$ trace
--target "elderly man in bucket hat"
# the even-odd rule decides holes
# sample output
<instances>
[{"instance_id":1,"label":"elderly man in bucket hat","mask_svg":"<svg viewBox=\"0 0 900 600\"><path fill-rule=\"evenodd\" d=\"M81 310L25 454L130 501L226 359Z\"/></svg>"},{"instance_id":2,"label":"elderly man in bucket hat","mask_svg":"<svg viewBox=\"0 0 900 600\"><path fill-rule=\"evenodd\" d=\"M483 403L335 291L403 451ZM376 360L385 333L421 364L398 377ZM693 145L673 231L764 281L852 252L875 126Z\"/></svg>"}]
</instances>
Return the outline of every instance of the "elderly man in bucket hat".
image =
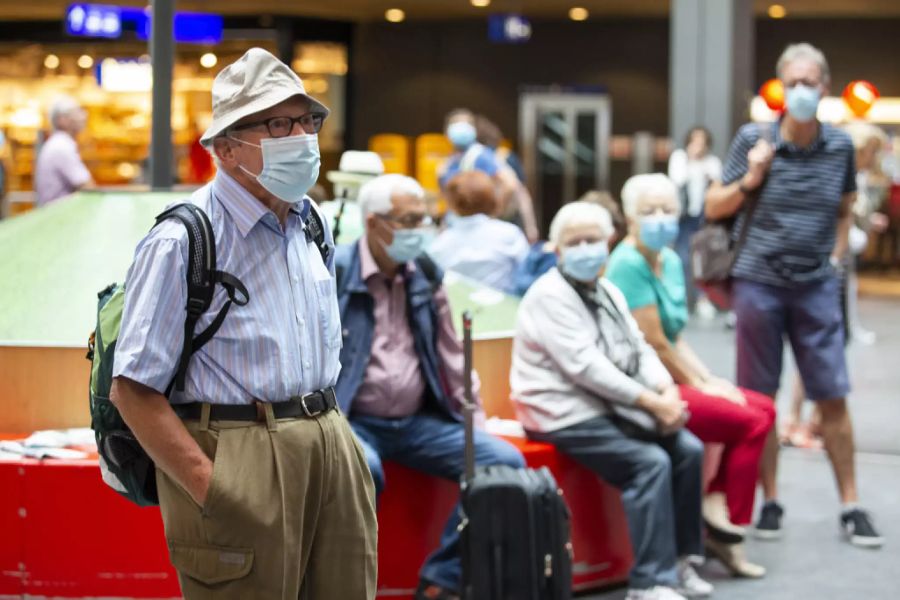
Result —
<instances>
[{"instance_id":1,"label":"elderly man in bucket hat","mask_svg":"<svg viewBox=\"0 0 900 600\"><path fill-rule=\"evenodd\" d=\"M217 75L212 90L214 119L201 142L214 153L219 170L214 180L190 198L211 218L219 269L240 277L250 293L249 304L233 307L213 338L195 353L186 374L185 391L165 395L174 374L183 338L188 240L183 226L169 220L154 228L139 245L127 279L127 290L114 367L113 402L157 466L158 495L170 553L185 598L374 599L376 580L376 527L373 484L363 453L335 403L334 386L340 370L341 331L335 293L332 236L325 223L323 248L308 231L316 227L310 211L319 211L305 195L320 171L317 134L329 110L306 94L298 75L266 51L255 48ZM200 332L219 311L224 298L218 296L197 324Z\"/></svg>"}]
</instances>

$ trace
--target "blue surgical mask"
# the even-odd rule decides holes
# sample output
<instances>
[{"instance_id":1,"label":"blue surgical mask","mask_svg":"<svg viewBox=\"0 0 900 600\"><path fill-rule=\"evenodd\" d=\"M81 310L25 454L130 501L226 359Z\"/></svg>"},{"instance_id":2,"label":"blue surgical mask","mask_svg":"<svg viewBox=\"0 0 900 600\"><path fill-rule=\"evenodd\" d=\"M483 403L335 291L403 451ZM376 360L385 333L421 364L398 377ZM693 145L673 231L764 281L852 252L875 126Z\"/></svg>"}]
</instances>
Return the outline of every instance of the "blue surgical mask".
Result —
<instances>
[{"instance_id":1,"label":"blue surgical mask","mask_svg":"<svg viewBox=\"0 0 900 600\"><path fill-rule=\"evenodd\" d=\"M654 251L658 251L675 241L679 232L679 226L677 218L672 215L653 215L640 218L640 240L645 246Z\"/></svg>"},{"instance_id":2,"label":"blue surgical mask","mask_svg":"<svg viewBox=\"0 0 900 600\"><path fill-rule=\"evenodd\" d=\"M235 138L230 138L241 143L261 148L263 161L262 170L257 176L241 165L240 168L249 175L254 177L266 190L285 202L294 203L300 202L319 177L320 159L317 134L304 134L277 138L267 138L262 140L260 145Z\"/></svg>"},{"instance_id":3,"label":"blue surgical mask","mask_svg":"<svg viewBox=\"0 0 900 600\"><path fill-rule=\"evenodd\" d=\"M393 231L393 241L386 247L386 251L391 260L398 264L402 264L413 260L423 253L432 240L433 234L430 230L424 229L399 229Z\"/></svg>"},{"instance_id":4,"label":"blue surgical mask","mask_svg":"<svg viewBox=\"0 0 900 600\"><path fill-rule=\"evenodd\" d=\"M477 135L475 127L470 123L463 121L458 121L448 126L447 131L447 136L455 147L461 149L469 148L476 140Z\"/></svg>"},{"instance_id":5,"label":"blue surgical mask","mask_svg":"<svg viewBox=\"0 0 900 600\"><path fill-rule=\"evenodd\" d=\"M608 257L608 246L606 242L598 242L589 244L585 243L573 247L565 248L562 253L562 259L560 267L563 273L576 280L589 283L597 278L600 270L604 265Z\"/></svg>"},{"instance_id":6,"label":"blue surgical mask","mask_svg":"<svg viewBox=\"0 0 900 600\"><path fill-rule=\"evenodd\" d=\"M785 97L786 108L791 117L800 122L808 122L812 120L816 117L818 107L821 97L819 90L799 83L791 88L787 89Z\"/></svg>"}]
</instances>

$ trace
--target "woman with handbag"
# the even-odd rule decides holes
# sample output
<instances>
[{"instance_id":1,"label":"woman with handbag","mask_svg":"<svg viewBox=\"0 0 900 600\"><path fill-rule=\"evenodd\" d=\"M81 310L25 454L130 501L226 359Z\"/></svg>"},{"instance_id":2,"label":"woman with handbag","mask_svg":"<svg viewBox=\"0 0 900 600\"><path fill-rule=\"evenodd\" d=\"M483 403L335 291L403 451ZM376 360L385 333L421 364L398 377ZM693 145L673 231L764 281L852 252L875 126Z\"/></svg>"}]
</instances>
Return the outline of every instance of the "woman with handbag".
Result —
<instances>
[{"instance_id":1,"label":"woman with handbag","mask_svg":"<svg viewBox=\"0 0 900 600\"><path fill-rule=\"evenodd\" d=\"M722 458L703 501L703 515L708 535L707 549L736 576L762 577L766 569L746 561L743 555L744 526L751 522L759 466L766 438L774 423L775 412L772 400L763 394L737 388L727 380L714 376L680 335L688 319L684 277L680 258L668 246L677 236L679 205L676 185L663 174L637 175L628 180L622 190L623 208L629 224L629 234L610 257L606 276L622 291L636 323L676 383L691 415L687 427L704 442L725 444Z\"/></svg>"},{"instance_id":2,"label":"woman with handbag","mask_svg":"<svg viewBox=\"0 0 900 600\"><path fill-rule=\"evenodd\" d=\"M607 242L613 230L609 212L599 206L578 200L562 207L551 224L550 237L559 257L558 265L539 278L524 296L518 314L510 382L517 413L530 438L551 443L621 491L634 553L634 565L630 574L628 600L678 600L711 594L713 588L695 573L690 558L703 553L700 508L702 444L683 426L689 416L668 372L644 340L619 290L598 275L608 254Z\"/></svg>"}]
</instances>

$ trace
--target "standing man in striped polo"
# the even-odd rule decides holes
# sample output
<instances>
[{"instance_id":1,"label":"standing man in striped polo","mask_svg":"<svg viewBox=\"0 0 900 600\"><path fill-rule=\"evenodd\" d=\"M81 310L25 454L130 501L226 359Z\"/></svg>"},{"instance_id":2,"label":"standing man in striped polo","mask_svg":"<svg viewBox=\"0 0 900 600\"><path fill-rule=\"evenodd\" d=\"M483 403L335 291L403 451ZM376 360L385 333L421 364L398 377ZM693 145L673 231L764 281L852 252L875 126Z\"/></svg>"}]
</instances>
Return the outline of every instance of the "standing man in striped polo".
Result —
<instances>
[{"instance_id":1,"label":"standing man in striped polo","mask_svg":"<svg viewBox=\"0 0 900 600\"><path fill-rule=\"evenodd\" d=\"M305 194L318 178L319 164L317 134L329 110L306 94L299 76L269 53L256 47L219 73L212 88L213 121L200 143L213 150L218 169L215 180L195 193L190 200L205 210L213 226L219 269L236 275L247 287L251 300L244 306L233 306L215 336L194 354L187 370L184 392L164 395L175 374L184 334L188 240L183 226L170 220L155 227L139 245L128 276L124 311L114 364L113 402L157 466L157 488L170 554L186 599L311 599L372 600L376 592L376 526L373 483L363 453L346 421L335 407L334 387L340 370L341 333L334 281L334 243L325 223L325 251L320 252L308 218L317 209ZM220 289L208 312L199 319L197 331L206 329L225 301Z\"/></svg>"},{"instance_id":2,"label":"standing man in striped polo","mask_svg":"<svg viewBox=\"0 0 900 600\"><path fill-rule=\"evenodd\" d=\"M856 191L854 149L848 134L816 119L819 100L828 92L830 80L829 66L822 52L806 43L788 46L777 63L777 75L785 86L786 114L774 124L747 124L739 130L729 150L721 183L714 183L707 194L706 218L719 219L737 215L736 232L740 230L751 202L759 203L750 219L747 240L732 270L734 302L737 325L738 385L775 398L782 370L783 338L788 337L807 392L821 410L823 435L843 506L838 523L855 546L880 547L883 542L868 513L858 506L853 430L846 399L850 389L844 350L844 335L838 271L847 248ZM766 501L755 529L758 536L769 540L780 537L783 509L776 499L777 438L772 428L761 467L761 477Z\"/></svg>"}]
</instances>

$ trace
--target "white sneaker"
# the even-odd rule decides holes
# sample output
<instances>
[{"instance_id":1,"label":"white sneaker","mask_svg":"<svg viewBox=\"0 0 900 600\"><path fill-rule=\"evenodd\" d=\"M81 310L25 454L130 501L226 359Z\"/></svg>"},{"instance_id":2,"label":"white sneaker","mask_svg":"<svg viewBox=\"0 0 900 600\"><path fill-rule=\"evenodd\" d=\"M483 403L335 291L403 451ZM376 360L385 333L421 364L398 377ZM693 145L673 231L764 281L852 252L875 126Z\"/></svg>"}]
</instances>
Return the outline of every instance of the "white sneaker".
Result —
<instances>
[{"instance_id":1,"label":"white sneaker","mask_svg":"<svg viewBox=\"0 0 900 600\"><path fill-rule=\"evenodd\" d=\"M706 597L711 595L714 589L713 585L701 578L697 573L688 559L680 559L678 569L680 584L678 590L680 594L688 598L693 598Z\"/></svg>"},{"instance_id":2,"label":"white sneaker","mask_svg":"<svg viewBox=\"0 0 900 600\"><path fill-rule=\"evenodd\" d=\"M662 586L655 586L657 587L646 589L629 589L628 593L625 600L688 600L683 596L671 588Z\"/></svg>"},{"instance_id":3,"label":"white sneaker","mask_svg":"<svg viewBox=\"0 0 900 600\"><path fill-rule=\"evenodd\" d=\"M714 319L717 313L715 306L705 297L698 299L696 304L695 311L699 318L705 321L710 321Z\"/></svg>"}]
</instances>

